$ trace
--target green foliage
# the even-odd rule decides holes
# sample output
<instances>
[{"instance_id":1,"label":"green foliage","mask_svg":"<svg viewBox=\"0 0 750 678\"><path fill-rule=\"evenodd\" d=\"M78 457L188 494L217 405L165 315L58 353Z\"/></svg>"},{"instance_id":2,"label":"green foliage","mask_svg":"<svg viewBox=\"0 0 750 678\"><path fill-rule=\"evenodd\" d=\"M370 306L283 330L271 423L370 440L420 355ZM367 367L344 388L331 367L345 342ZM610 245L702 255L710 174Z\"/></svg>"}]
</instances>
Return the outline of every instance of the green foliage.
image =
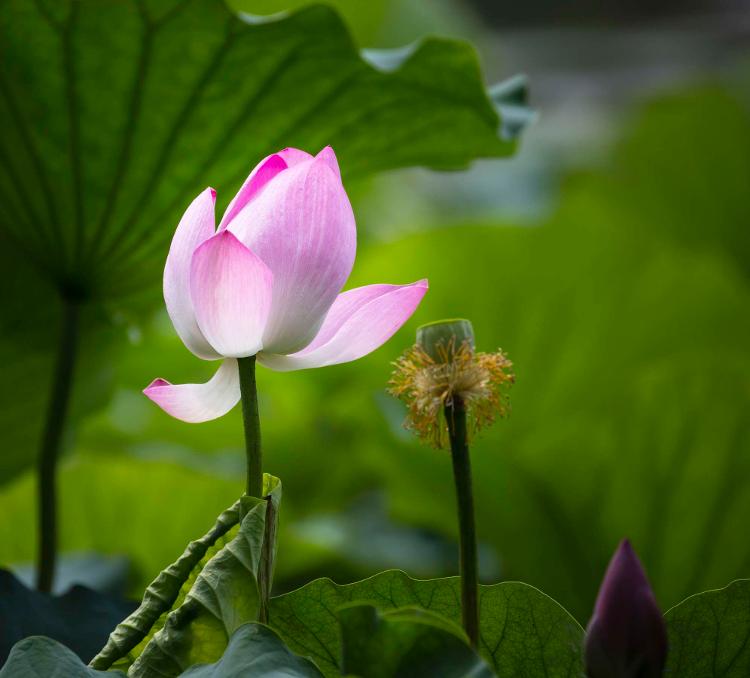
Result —
<instances>
[{"instance_id":1,"label":"green foliage","mask_svg":"<svg viewBox=\"0 0 750 678\"><path fill-rule=\"evenodd\" d=\"M0 670L0 678L50 678L50 676L63 676L67 678L110 678L125 677L121 672L109 672L92 669L83 664L77 655L63 645L52 639L41 636L34 636L24 639L15 645L8 660Z\"/></svg>"},{"instance_id":2,"label":"green foliage","mask_svg":"<svg viewBox=\"0 0 750 678\"><path fill-rule=\"evenodd\" d=\"M231 636L241 625L258 619L263 609L262 591L269 588L275 546L268 547L265 541L276 533L270 522L277 520L282 487L277 479L267 475L265 488L270 494L270 500L242 496L238 509L231 509L220 518L216 528L195 547L189 546L186 554L164 572L147 590L143 605L114 630L107 645L92 662L92 666L103 669L113 666L126 669L132 678L151 675L176 676L194 664L215 661L221 657ZM231 539L221 547L216 543L231 525L234 510L238 511L239 528ZM197 556L206 548L202 559Z\"/></svg>"},{"instance_id":3,"label":"green foliage","mask_svg":"<svg viewBox=\"0 0 750 678\"><path fill-rule=\"evenodd\" d=\"M245 678L273 678L282 675L286 678L322 678L322 675L311 661L294 655L271 629L261 624L251 623L242 625L233 634L221 659L214 664L194 666L180 675L184 678L232 678L241 676Z\"/></svg>"},{"instance_id":4,"label":"green foliage","mask_svg":"<svg viewBox=\"0 0 750 678\"><path fill-rule=\"evenodd\" d=\"M665 673L683 678L711 678L721 676L727 678L742 678L750 674L750 580L739 580L722 589L709 591L692 596L668 611L665 616L668 627L670 649Z\"/></svg>"},{"instance_id":5,"label":"green foliage","mask_svg":"<svg viewBox=\"0 0 750 678\"><path fill-rule=\"evenodd\" d=\"M750 289L742 243L747 231L744 167L750 124L746 111L730 93L712 87L659 99L643 109L605 169L566 180L559 210L535 227L499 223L461 224L384 243L362 243L352 285L381 281L402 282L429 276L431 289L416 316L385 347L356 363L301 373L257 374L267 467L286 481L280 584L289 588L308 576L343 570L350 579L371 574L374 565L357 563L334 541L303 552L295 520L341 511L366 490L383 487L391 519L449 537L455 537L449 458L419 445L401 430L402 414L382 393L393 359L414 340L416 325L442 317L467 316L474 322L479 350L504 347L516 364L511 416L474 441L473 458L479 540L498 554L501 566L496 578L523 579L556 597L583 622L588 619L602 573L617 541L627 534L640 554L663 610L696 591L718 587L750 571L750 542L741 538L750 509L750 420L750 356ZM152 406L138 393L155 375L200 382L210 370L183 349L163 315L145 327L141 344L121 349L112 365L119 390L112 408L89 421L79 437L83 478L64 471L64 546L132 554L143 587L190 539L203 515L215 515L240 492L242 472L238 413L194 428L174 421ZM0 510L15 518L0 524L6 561L30 558L33 487L26 478L7 488L0 497ZM108 528L127 505L135 517L118 533ZM130 484L140 485L138 506L129 506ZM693 130L689 160L681 130ZM696 189L704 168L710 192Z\"/></svg>"},{"instance_id":6,"label":"green foliage","mask_svg":"<svg viewBox=\"0 0 750 678\"><path fill-rule=\"evenodd\" d=\"M399 571L387 571L353 584L339 585L328 579L318 579L295 591L272 599L270 622L293 651L310 656L327 676L339 675L343 655L337 610L348 603L366 601L376 604L381 611L413 606L440 615L454 624L461 624L459 578L416 580ZM583 631L576 621L554 601L533 587L521 583L507 582L480 588L480 652L500 678L534 674L544 666L549 667L549 676L578 676L581 670L581 646ZM374 623L371 614L370 619L360 618L356 624ZM341 622L347 625L349 617L344 615ZM361 651L375 652L371 645Z\"/></svg>"},{"instance_id":7,"label":"green foliage","mask_svg":"<svg viewBox=\"0 0 750 678\"><path fill-rule=\"evenodd\" d=\"M494 674L487 665L468 645L459 628L454 627L439 616L416 608L403 608L381 614L374 606L357 604L344 607L338 613L341 626L342 644L342 674L360 676L364 678L427 678L438 675L447 678L464 678L471 675L480 678L491 678Z\"/></svg>"},{"instance_id":8,"label":"green foliage","mask_svg":"<svg viewBox=\"0 0 750 678\"><path fill-rule=\"evenodd\" d=\"M386 243L363 244L351 285L380 281L405 282L428 275L431 288L417 314L385 347L356 363L300 373L259 372L260 407L268 468L286 480L281 584L333 571L332 557L349 580L372 573L335 546L302 552L294 519L340 511L364 491L382 486L393 519L451 537L456 533L449 457L418 444L401 429L403 413L383 395L391 361L413 341L418 324L443 317L465 316L473 320L479 350L505 349L514 361L517 380L511 395L513 413L472 444L479 539L498 553L502 566L497 578L523 579L556 597L583 622L589 617L600 577L618 540L628 535L641 557L664 610L696 591L724 585L750 570L750 542L740 539L750 507L750 421L746 415L750 407L750 285L737 247L727 242L726 232L745 233L744 202L733 179L712 178L712 201L726 209L721 230L706 222L706 207L693 195L702 232L675 197L655 205L651 190L619 191L610 168L569 181L558 212L538 227L467 223ZM196 428L183 425L155 409L139 392L154 376L201 382L211 371L183 349L164 316L144 329L142 344L120 351L113 367L120 390L112 409L89 422L81 437L80 451L129 455L138 459L87 461L88 476L78 481L65 474L71 523L63 528L67 548L95 547L111 554L126 544L146 582L191 538L201 509L214 516L240 492L242 472L238 412ZM645 112L610 166L644 166L658 151L663 174L692 173L695 163L678 162L680 141L662 119L662 145L637 141L648 126L651 141L658 124ZM25 481L6 490L0 505L18 519L0 526L7 560L29 558L31 484ZM680 128L698 127L707 100L715 118L738 121L738 105L730 95L684 94L669 120ZM126 503L131 481L143 485L141 520L119 536L107 528L108 496L96 486L97 472L108 478L108 493ZM737 122L714 127L714 146L694 145L704 156L716 145L725 149L726 165L712 164L715 173L742 165L722 131L750 133ZM188 483L205 507L176 498L164 507L158 483L170 497L180 497L179 483ZM165 520L163 530L149 530L148 510ZM679 239L687 232L700 232L706 247ZM193 469L167 471L166 461ZM84 498L99 510L85 510Z\"/></svg>"}]
</instances>

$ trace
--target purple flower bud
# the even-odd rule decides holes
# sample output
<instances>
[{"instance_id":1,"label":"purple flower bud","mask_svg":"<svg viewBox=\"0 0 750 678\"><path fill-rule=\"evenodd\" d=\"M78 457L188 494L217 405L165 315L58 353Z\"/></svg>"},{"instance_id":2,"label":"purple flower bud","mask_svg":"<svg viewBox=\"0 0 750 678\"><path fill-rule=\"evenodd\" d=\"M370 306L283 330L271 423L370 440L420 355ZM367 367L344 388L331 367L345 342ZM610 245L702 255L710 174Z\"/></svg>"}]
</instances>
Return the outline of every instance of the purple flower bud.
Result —
<instances>
[{"instance_id":1,"label":"purple flower bud","mask_svg":"<svg viewBox=\"0 0 750 678\"><path fill-rule=\"evenodd\" d=\"M585 646L586 667L589 678L661 678L667 655L667 635L663 618L640 562L628 540L623 540L611 560L598 594L593 616L588 625Z\"/></svg>"}]
</instances>

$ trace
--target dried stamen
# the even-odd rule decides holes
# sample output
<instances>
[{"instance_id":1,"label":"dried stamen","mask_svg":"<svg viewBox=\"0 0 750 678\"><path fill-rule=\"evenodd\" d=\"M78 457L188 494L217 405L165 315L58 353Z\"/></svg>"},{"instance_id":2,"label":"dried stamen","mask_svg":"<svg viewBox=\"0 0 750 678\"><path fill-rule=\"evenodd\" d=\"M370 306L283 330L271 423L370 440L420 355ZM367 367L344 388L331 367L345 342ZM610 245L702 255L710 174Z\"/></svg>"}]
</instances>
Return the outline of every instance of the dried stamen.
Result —
<instances>
[{"instance_id":1,"label":"dried stamen","mask_svg":"<svg viewBox=\"0 0 750 678\"><path fill-rule=\"evenodd\" d=\"M502 351L494 353L475 353L471 341L465 339L456 350L454 339L435 346L436 360L432 357L418 344L410 348L394 363L395 369L389 384L389 392L407 404L408 412L405 426L437 448L447 447L448 429L442 413L446 405L451 405L455 396L461 398L466 405L471 435L508 413L510 405L505 387L513 383L512 363Z\"/></svg>"}]
</instances>

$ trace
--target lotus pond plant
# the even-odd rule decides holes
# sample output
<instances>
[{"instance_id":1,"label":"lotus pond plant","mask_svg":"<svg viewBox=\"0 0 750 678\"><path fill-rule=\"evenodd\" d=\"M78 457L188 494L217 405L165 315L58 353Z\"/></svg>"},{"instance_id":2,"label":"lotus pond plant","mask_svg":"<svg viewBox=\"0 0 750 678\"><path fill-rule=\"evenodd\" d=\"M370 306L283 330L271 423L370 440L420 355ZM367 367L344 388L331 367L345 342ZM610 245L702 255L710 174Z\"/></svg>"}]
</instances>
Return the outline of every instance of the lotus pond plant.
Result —
<instances>
[{"instance_id":1,"label":"lotus pond plant","mask_svg":"<svg viewBox=\"0 0 750 678\"><path fill-rule=\"evenodd\" d=\"M329 366L359 359L384 344L416 312L428 288L426 279L404 284L373 284L343 291L356 260L356 220L342 180L357 176L407 166L460 170L476 158L512 156L519 133L535 115L526 106L526 79L518 76L487 90L472 45L434 37L405 50L360 54L334 9L313 6L261 21L229 11L223 0L9 1L0 4L3 208L0 229L7 279L23 291L3 327L9 338L6 365L17 364L4 401L44 411L37 436L23 422L3 440L14 473L37 460L39 503L38 591L31 591L0 569L0 678L185 677L441 677L746 678L750 675L750 581L690 597L663 614L633 545L625 539L611 557L586 630L563 607L531 585L513 581L480 583L477 554L483 532L496 526L475 524L472 479L472 440L508 413L515 368L504 352L478 352L471 321L459 319L424 324L397 363L388 390L405 404L405 427L436 449L431 463L453 473L458 543L457 576L420 581L393 569L347 585L319 578L283 595L272 596L282 481L263 471L256 365L280 372ZM109 605L85 588L53 597L57 546L56 469L76 412L76 392L87 391L101 366L90 362L96 317L109 315L109 303L136 314L128 295L152 291L172 234L163 275L163 299L176 332L190 353L217 366L209 382L175 384L156 378L143 392L168 415L192 425L217 419L241 403L247 464L244 492L151 581L138 604ZM46 334L58 322L56 358L30 366L16 354ZM210 174L224 186L241 186L222 214L216 215L216 192L208 187L190 201ZM546 558L546 544L524 525L520 510L517 529ZM75 613L85 607L87 643L78 643ZM28 637L23 621L37 613L34 628L56 638ZM559 534L570 552L587 549L586 541ZM713 134L685 134L668 116L677 137L715 141ZM653 564L653 545L640 534L634 541ZM496 454L516 453L509 439ZM306 149L289 148L266 155L287 142ZM25 313L30 298L42 312ZM571 454L572 474L582 463ZM127 502L139 502L137 486Z\"/></svg>"}]
</instances>

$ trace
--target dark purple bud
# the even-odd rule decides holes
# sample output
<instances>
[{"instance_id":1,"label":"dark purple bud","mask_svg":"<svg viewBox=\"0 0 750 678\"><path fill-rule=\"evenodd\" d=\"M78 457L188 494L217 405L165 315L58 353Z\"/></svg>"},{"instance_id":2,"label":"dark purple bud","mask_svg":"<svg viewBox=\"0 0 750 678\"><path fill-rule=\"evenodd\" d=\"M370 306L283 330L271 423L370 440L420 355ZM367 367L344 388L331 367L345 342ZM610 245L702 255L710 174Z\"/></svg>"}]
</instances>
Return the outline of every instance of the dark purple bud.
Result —
<instances>
[{"instance_id":1,"label":"dark purple bud","mask_svg":"<svg viewBox=\"0 0 750 678\"><path fill-rule=\"evenodd\" d=\"M585 661L589 678L661 678L667 657L667 635L663 618L640 562L628 540L623 540L611 560L598 594L593 616L588 625L585 646Z\"/></svg>"}]
</instances>

